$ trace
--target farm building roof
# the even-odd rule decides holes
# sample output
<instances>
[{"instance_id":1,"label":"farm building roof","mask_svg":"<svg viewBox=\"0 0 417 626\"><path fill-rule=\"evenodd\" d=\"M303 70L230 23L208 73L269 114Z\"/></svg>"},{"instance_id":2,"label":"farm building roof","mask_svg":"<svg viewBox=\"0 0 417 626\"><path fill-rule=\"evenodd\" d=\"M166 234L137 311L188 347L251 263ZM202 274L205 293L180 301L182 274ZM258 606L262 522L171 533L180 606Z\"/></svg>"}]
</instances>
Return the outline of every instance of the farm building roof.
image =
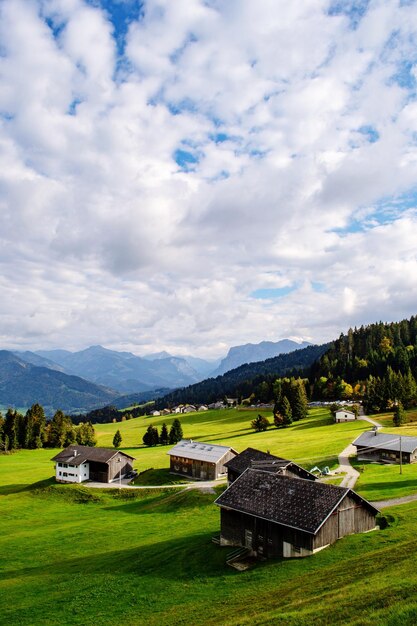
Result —
<instances>
[{"instance_id":1,"label":"farm building roof","mask_svg":"<svg viewBox=\"0 0 417 626\"><path fill-rule=\"evenodd\" d=\"M213 463L217 463L227 452L231 451L237 454L237 453L233 448L225 446L211 444L209 443L198 442L191 440L182 440L177 444L167 453L171 456L177 456L195 460L205 461Z\"/></svg>"},{"instance_id":2,"label":"farm building roof","mask_svg":"<svg viewBox=\"0 0 417 626\"><path fill-rule=\"evenodd\" d=\"M363 433L357 437L353 443L354 446L365 447L373 449L379 449L399 452L400 448L400 436L395 434L380 433L376 431L372 430ZM413 453L417 448L417 437L413 437L401 435L401 448L402 452Z\"/></svg>"},{"instance_id":3,"label":"farm building roof","mask_svg":"<svg viewBox=\"0 0 417 626\"><path fill-rule=\"evenodd\" d=\"M98 462L107 463L119 452L123 455L134 460L134 457L114 449L99 447L82 446L75 444L69 446L52 458L51 461L63 462L73 466L78 466L85 462Z\"/></svg>"},{"instance_id":4,"label":"farm building roof","mask_svg":"<svg viewBox=\"0 0 417 626\"><path fill-rule=\"evenodd\" d=\"M315 476L292 461L249 447L235 457L225 463L226 467L234 472L241 474L248 468L263 469L274 472L278 472L282 469L289 468L298 469L305 475L310 475L311 478L315 480Z\"/></svg>"},{"instance_id":5,"label":"farm building roof","mask_svg":"<svg viewBox=\"0 0 417 626\"><path fill-rule=\"evenodd\" d=\"M225 463L226 467L234 471L242 473L249 467L251 467L252 463L261 462L267 462L276 467L276 469L285 467L292 462L290 461L262 451L249 447L232 459Z\"/></svg>"},{"instance_id":6,"label":"farm building roof","mask_svg":"<svg viewBox=\"0 0 417 626\"><path fill-rule=\"evenodd\" d=\"M248 468L244 473L231 484L215 502L219 506L256 516L278 524L300 530L315 535L333 511L348 494L357 501L365 505L376 513L377 509L350 489L340 487L298 478L291 478L287 476L262 470Z\"/></svg>"}]
</instances>

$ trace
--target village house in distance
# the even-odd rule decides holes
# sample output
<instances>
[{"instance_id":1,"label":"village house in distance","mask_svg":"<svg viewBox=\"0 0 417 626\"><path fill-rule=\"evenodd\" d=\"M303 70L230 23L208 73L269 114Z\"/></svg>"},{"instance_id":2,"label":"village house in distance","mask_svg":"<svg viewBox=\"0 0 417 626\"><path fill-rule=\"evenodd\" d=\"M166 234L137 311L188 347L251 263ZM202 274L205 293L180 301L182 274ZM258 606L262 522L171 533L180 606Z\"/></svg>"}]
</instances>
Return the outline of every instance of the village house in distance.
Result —
<instances>
[{"instance_id":1,"label":"village house in distance","mask_svg":"<svg viewBox=\"0 0 417 626\"><path fill-rule=\"evenodd\" d=\"M403 463L413 463L417 462L417 437L406 436L402 435L383 433L379 433L377 429L364 432L356 438L353 444L357 450L357 458L361 461L373 461L387 463L400 463L400 453Z\"/></svg>"},{"instance_id":2,"label":"village house in distance","mask_svg":"<svg viewBox=\"0 0 417 626\"><path fill-rule=\"evenodd\" d=\"M357 418L354 412L351 411L346 409L338 409L335 413L335 422L338 423L344 422L355 421Z\"/></svg>"},{"instance_id":3,"label":"village house in distance","mask_svg":"<svg viewBox=\"0 0 417 626\"><path fill-rule=\"evenodd\" d=\"M166 454L170 454L170 473L183 475L192 478L203 480L216 480L224 476L227 470L225 464L232 458L237 455L237 451L230 447L188 440L182 440L177 444Z\"/></svg>"},{"instance_id":4,"label":"village house in distance","mask_svg":"<svg viewBox=\"0 0 417 626\"><path fill-rule=\"evenodd\" d=\"M313 554L349 534L369 531L376 528L376 517L378 510L372 505L353 491L349 489L301 478L295 478L263 470L248 468L214 502L221 508L221 521L220 544L246 548L252 554L258 557L304 557Z\"/></svg>"},{"instance_id":5,"label":"village house in distance","mask_svg":"<svg viewBox=\"0 0 417 626\"><path fill-rule=\"evenodd\" d=\"M106 483L119 479L132 470L132 465L135 458L117 450L107 448L83 446L74 444L69 446L51 459L56 463L55 467L56 471L56 481L61 482L80 483L89 480Z\"/></svg>"}]
</instances>

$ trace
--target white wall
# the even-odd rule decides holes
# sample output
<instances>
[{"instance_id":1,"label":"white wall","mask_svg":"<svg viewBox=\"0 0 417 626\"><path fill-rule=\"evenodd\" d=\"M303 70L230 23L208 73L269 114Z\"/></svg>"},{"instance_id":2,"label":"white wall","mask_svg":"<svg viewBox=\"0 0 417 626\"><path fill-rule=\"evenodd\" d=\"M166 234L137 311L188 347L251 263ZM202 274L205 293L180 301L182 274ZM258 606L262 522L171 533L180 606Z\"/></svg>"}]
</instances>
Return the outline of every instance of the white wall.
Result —
<instances>
[{"instance_id":1,"label":"white wall","mask_svg":"<svg viewBox=\"0 0 417 626\"><path fill-rule=\"evenodd\" d=\"M80 483L89 479L89 464L88 462L76 467L71 466L65 463L56 462L56 480L59 481L75 483Z\"/></svg>"}]
</instances>

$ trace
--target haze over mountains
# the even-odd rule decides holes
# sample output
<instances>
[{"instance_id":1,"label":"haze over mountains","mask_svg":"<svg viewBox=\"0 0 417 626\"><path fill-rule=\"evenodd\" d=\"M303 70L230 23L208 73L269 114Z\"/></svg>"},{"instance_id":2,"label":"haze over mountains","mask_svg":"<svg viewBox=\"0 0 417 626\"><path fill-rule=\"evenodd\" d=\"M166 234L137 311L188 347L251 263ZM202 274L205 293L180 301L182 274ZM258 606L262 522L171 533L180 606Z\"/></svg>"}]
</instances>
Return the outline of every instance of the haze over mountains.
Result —
<instances>
[{"instance_id":1,"label":"haze over mountains","mask_svg":"<svg viewBox=\"0 0 417 626\"><path fill-rule=\"evenodd\" d=\"M59 408L68 412L79 411L110 403L119 395L116 391L99 386L78 376L70 375L49 367L41 367L28 362L9 351L0 350L0 404L4 406L21 407L28 407L35 403L41 403L48 413Z\"/></svg>"},{"instance_id":2,"label":"haze over mountains","mask_svg":"<svg viewBox=\"0 0 417 626\"><path fill-rule=\"evenodd\" d=\"M181 357L172 355L165 351L141 357L129 352L119 352L99 346L92 346L84 350L73 352L63 349L15 352L0 351L0 404L4 406L25 407L37 402L43 404L49 411L60 408L68 412L76 412L93 409L113 402L122 408L132 397L135 402L156 390L155 397L170 390L189 386L212 377L216 377L245 363L251 363L299 349L309 344L301 344L288 340L276 342L264 342L233 347L222 361L210 361L192 356Z\"/></svg>"},{"instance_id":3,"label":"haze over mountains","mask_svg":"<svg viewBox=\"0 0 417 626\"><path fill-rule=\"evenodd\" d=\"M221 375L246 363L261 361L294 351L311 345L307 342L298 343L288 339L284 339L277 342L265 341L258 344L252 344L250 343L243 345L231 347L226 357L221 362L218 368L210 374L214 377Z\"/></svg>"}]
</instances>

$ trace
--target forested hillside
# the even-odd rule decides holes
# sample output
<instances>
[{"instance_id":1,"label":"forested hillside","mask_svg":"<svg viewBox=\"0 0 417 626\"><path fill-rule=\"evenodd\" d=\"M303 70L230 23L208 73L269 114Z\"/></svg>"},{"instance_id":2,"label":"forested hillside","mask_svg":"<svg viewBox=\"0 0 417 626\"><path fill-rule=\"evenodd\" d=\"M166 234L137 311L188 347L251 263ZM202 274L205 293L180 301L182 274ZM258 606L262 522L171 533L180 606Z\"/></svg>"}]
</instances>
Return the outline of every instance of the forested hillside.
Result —
<instances>
[{"instance_id":1,"label":"forested hillside","mask_svg":"<svg viewBox=\"0 0 417 626\"><path fill-rule=\"evenodd\" d=\"M319 358L325 353L329 346L328 343L320 346L311 346L259 362L243 365L216 378L210 378L185 388L176 390L157 400L155 405L162 408L166 406L182 403L210 403L227 396L231 396L240 399L246 398L254 394L259 401L267 401L272 399L271 391L273 382L278 378L285 376L296 376L304 372ZM267 382L268 392L262 392L262 388L257 389L263 382Z\"/></svg>"},{"instance_id":2,"label":"forested hillside","mask_svg":"<svg viewBox=\"0 0 417 626\"><path fill-rule=\"evenodd\" d=\"M392 407L397 401L401 401L406 407L414 406L417 401L417 386L415 380L417 373L417 318L413 316L409 319L394 323L378 323L349 330L347 334L342 334L318 360L312 366L309 377L313 387L313 398L350 398L363 399L366 409L370 411L377 411Z\"/></svg>"}]
</instances>

